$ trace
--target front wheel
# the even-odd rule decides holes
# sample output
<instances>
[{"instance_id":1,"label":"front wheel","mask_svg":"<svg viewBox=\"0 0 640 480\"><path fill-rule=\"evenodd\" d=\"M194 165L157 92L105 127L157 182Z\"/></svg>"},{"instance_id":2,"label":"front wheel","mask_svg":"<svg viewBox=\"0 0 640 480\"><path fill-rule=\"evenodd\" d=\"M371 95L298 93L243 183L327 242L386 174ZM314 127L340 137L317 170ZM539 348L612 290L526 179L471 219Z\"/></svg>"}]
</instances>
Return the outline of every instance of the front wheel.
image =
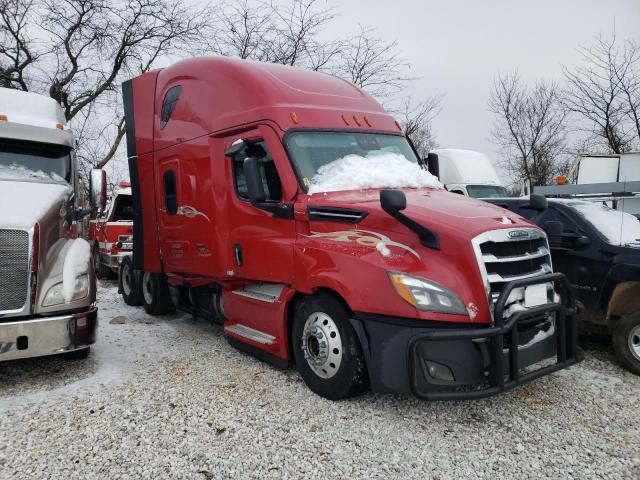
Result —
<instances>
[{"instance_id":1,"label":"front wheel","mask_svg":"<svg viewBox=\"0 0 640 480\"><path fill-rule=\"evenodd\" d=\"M90 351L90 347L88 347L81 349L68 352L62 354L63 358L67 359L68 360L82 360L88 358Z\"/></svg>"},{"instance_id":2,"label":"front wheel","mask_svg":"<svg viewBox=\"0 0 640 480\"><path fill-rule=\"evenodd\" d=\"M624 368L637 375L640 375L640 311L622 316L614 325L613 333L612 337L614 349L619 361Z\"/></svg>"},{"instance_id":3,"label":"front wheel","mask_svg":"<svg viewBox=\"0 0 640 480\"><path fill-rule=\"evenodd\" d=\"M142 305L143 301L142 294L142 287L139 274L133 269L133 265L131 257L127 256L123 260L120 266L119 273L119 290L122 295L123 299L127 305L134 306Z\"/></svg>"},{"instance_id":4,"label":"front wheel","mask_svg":"<svg viewBox=\"0 0 640 480\"><path fill-rule=\"evenodd\" d=\"M175 310L166 280L165 274L160 273L144 272L142 280L142 289L144 308L146 312L151 315L159 315L172 312Z\"/></svg>"},{"instance_id":5,"label":"front wheel","mask_svg":"<svg viewBox=\"0 0 640 480\"><path fill-rule=\"evenodd\" d=\"M299 304L296 309L292 334L292 342L297 369L306 384L314 393L331 400L337 400L354 396L363 392L368 386L368 377L364 356L357 335L350 324L347 311L337 300L330 295L322 293L308 297Z\"/></svg>"}]
</instances>

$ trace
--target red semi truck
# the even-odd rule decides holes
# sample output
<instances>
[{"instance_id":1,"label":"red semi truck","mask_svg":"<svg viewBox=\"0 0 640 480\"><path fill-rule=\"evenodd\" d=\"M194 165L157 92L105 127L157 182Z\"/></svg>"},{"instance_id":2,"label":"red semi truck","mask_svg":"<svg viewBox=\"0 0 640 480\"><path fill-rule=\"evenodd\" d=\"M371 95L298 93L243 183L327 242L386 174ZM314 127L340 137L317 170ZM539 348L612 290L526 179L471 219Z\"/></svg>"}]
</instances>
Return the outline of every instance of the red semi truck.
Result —
<instances>
[{"instance_id":1,"label":"red semi truck","mask_svg":"<svg viewBox=\"0 0 640 480\"><path fill-rule=\"evenodd\" d=\"M444 191L430 174L397 123L376 101L356 86L330 75L283 66L224 58L195 58L135 78L123 84L128 153L134 212L133 256L124 259L120 272L120 290L127 304L143 304L149 314L160 314L179 308L219 322L230 344L280 367L295 363L305 383L316 393L332 400L350 396L366 390L412 393L424 399L477 398L498 393L580 361L583 355L576 345L575 301L563 275L553 273L545 232L518 215L496 206ZM530 207L544 209L543 201L534 195Z\"/></svg>"},{"instance_id":2,"label":"red semi truck","mask_svg":"<svg viewBox=\"0 0 640 480\"><path fill-rule=\"evenodd\" d=\"M89 241L92 246L92 253L94 260L94 264L98 278L107 278L118 271L123 258L132 254L133 212L131 201L131 188L129 182L121 182L114 190L108 207L103 216L91 220L89 226Z\"/></svg>"}]
</instances>

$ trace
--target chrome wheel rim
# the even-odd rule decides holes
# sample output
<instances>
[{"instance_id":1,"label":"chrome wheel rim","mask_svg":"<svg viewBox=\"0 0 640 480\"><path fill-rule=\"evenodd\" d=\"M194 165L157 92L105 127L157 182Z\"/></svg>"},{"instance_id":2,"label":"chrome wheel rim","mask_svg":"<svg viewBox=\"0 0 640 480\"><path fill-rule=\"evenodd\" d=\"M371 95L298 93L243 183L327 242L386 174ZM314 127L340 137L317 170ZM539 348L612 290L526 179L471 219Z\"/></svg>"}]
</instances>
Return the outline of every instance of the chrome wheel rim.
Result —
<instances>
[{"instance_id":1,"label":"chrome wheel rim","mask_svg":"<svg viewBox=\"0 0 640 480\"><path fill-rule=\"evenodd\" d=\"M151 275L149 272L145 272L143 276L143 295L145 302L149 305L153 303L153 297L151 289Z\"/></svg>"},{"instance_id":2,"label":"chrome wheel rim","mask_svg":"<svg viewBox=\"0 0 640 480\"><path fill-rule=\"evenodd\" d=\"M337 326L330 316L323 312L313 312L307 319L304 326L302 337L302 348L303 354L309 366L317 376L326 379L333 377L338 371L340 367L342 359L342 344L340 334Z\"/></svg>"},{"instance_id":3,"label":"chrome wheel rim","mask_svg":"<svg viewBox=\"0 0 640 480\"><path fill-rule=\"evenodd\" d=\"M629 334L628 339L628 345L630 350L632 354L636 360L640 361L640 325L638 325L632 329Z\"/></svg>"},{"instance_id":4,"label":"chrome wheel rim","mask_svg":"<svg viewBox=\"0 0 640 480\"><path fill-rule=\"evenodd\" d=\"M121 266L122 285L123 291L125 295L129 295L131 292L131 282L129 276L129 265L125 263L125 264Z\"/></svg>"}]
</instances>

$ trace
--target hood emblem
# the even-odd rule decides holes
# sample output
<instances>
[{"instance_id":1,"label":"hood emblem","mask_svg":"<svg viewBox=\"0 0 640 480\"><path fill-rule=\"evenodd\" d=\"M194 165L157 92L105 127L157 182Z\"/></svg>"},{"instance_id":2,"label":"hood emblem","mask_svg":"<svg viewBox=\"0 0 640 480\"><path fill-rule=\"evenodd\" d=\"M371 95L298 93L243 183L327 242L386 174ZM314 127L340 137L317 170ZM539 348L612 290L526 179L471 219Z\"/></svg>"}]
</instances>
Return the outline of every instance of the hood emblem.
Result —
<instances>
[{"instance_id":1,"label":"hood emblem","mask_svg":"<svg viewBox=\"0 0 640 480\"><path fill-rule=\"evenodd\" d=\"M525 230L513 230L508 232L508 234L510 238L525 238L529 237L529 232Z\"/></svg>"}]
</instances>

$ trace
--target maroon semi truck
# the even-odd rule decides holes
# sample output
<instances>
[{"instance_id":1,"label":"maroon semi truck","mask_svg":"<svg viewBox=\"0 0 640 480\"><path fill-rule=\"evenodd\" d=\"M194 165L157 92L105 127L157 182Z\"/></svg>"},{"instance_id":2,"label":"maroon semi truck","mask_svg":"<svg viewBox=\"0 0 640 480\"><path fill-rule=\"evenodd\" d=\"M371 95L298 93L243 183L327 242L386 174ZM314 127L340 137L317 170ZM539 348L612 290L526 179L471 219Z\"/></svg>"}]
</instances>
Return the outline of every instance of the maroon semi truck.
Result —
<instances>
[{"instance_id":1,"label":"maroon semi truck","mask_svg":"<svg viewBox=\"0 0 640 480\"><path fill-rule=\"evenodd\" d=\"M120 289L127 304L141 304L153 315L179 308L219 321L230 344L281 367L295 363L304 381L315 392L331 400L346 397L365 390L409 392L426 399L474 398L494 394L578 362L582 356L576 344L575 301L563 275L553 273L545 232L520 216L496 206L447 192L425 168L398 124L372 97L348 82L329 75L289 67L224 58L196 58L134 78L123 85L128 153L134 212L133 258L125 257L120 272Z\"/></svg>"}]
</instances>

